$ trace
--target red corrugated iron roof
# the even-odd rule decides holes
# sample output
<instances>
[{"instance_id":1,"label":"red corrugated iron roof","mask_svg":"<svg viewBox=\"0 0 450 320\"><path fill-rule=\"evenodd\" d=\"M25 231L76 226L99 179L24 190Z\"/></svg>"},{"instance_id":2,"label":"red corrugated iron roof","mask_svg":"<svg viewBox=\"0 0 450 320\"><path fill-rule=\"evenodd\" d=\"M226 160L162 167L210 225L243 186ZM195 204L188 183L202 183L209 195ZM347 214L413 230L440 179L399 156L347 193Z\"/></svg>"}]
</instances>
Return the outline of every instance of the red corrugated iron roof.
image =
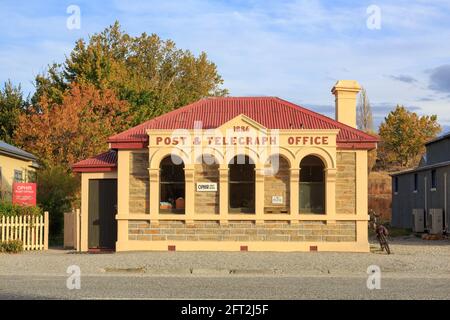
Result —
<instances>
[{"instance_id":1,"label":"red corrugated iron roof","mask_svg":"<svg viewBox=\"0 0 450 320\"><path fill-rule=\"evenodd\" d=\"M194 129L194 121L201 121L204 129L216 128L241 114L245 115L269 129L340 129L337 139L338 147L369 149L373 148L378 139L373 136L317 113L279 98L275 97L213 97L202 99L194 103L157 117L116 135L110 137L108 141L114 149L143 147L148 141L147 129Z\"/></svg>"},{"instance_id":2,"label":"red corrugated iron roof","mask_svg":"<svg viewBox=\"0 0 450 320\"><path fill-rule=\"evenodd\" d=\"M114 150L110 150L108 151L93 157L78 162L72 165L73 171L78 172L104 172L115 171L117 166L117 152Z\"/></svg>"}]
</instances>

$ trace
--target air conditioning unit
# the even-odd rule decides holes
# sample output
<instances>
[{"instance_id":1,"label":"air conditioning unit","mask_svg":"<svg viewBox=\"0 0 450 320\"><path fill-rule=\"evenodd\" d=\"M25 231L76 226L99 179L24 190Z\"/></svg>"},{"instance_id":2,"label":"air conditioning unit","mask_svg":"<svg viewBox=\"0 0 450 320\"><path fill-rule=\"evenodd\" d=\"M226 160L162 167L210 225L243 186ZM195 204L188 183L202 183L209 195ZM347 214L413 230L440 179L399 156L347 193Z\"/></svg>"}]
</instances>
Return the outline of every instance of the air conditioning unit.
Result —
<instances>
[{"instance_id":1,"label":"air conditioning unit","mask_svg":"<svg viewBox=\"0 0 450 320\"><path fill-rule=\"evenodd\" d=\"M435 208L434 209L430 209L429 212L427 219L427 230L428 228L430 234L441 234L443 231L443 209L439 209Z\"/></svg>"},{"instance_id":2,"label":"air conditioning unit","mask_svg":"<svg viewBox=\"0 0 450 320\"><path fill-rule=\"evenodd\" d=\"M413 209L412 216L413 214L413 232L416 232L421 233L425 231L425 226L424 217L425 219L424 209L419 209L415 208L417 209Z\"/></svg>"}]
</instances>

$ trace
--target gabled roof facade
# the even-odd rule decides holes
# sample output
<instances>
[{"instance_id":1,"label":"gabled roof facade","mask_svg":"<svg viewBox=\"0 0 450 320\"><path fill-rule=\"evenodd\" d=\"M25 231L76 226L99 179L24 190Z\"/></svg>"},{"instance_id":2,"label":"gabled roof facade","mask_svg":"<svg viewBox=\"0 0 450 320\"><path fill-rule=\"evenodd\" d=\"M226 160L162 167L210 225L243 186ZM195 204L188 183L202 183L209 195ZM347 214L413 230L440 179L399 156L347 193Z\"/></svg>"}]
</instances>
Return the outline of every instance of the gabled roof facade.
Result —
<instances>
[{"instance_id":1,"label":"gabled roof facade","mask_svg":"<svg viewBox=\"0 0 450 320\"><path fill-rule=\"evenodd\" d=\"M125 149L143 148L148 142L148 136L145 130L152 129L168 130L173 129L193 129L195 121L201 121L203 130L217 128L228 121L242 114L254 120L269 129L340 129L337 139L338 147L352 149L373 149L378 139L373 136L302 107L276 97L213 97L203 99L191 104L150 120L130 129L109 138L108 141L113 149Z\"/></svg>"},{"instance_id":2,"label":"gabled roof facade","mask_svg":"<svg viewBox=\"0 0 450 320\"><path fill-rule=\"evenodd\" d=\"M78 172L106 172L115 171L117 166L117 152L114 150L110 150L98 155L78 162L72 166L73 171Z\"/></svg>"},{"instance_id":3,"label":"gabled roof facade","mask_svg":"<svg viewBox=\"0 0 450 320\"><path fill-rule=\"evenodd\" d=\"M33 161L37 161L37 157L32 154L25 151L7 143L3 141L0 141L0 153L11 156L19 158L25 160Z\"/></svg>"},{"instance_id":4,"label":"gabled roof facade","mask_svg":"<svg viewBox=\"0 0 450 320\"><path fill-rule=\"evenodd\" d=\"M240 115L248 117L268 129L291 130L305 129L332 130L339 129L336 146L340 149L371 149L376 148L377 138L347 125L315 112L276 97L209 97L198 101L150 120L113 136L108 139L111 150L94 157L78 162L72 166L73 170L79 172L88 172L115 171L117 164L117 153L113 150L124 149L142 149L148 145L148 137L147 130L158 130L193 129L196 122L200 121L203 129L212 129L217 128Z\"/></svg>"}]
</instances>

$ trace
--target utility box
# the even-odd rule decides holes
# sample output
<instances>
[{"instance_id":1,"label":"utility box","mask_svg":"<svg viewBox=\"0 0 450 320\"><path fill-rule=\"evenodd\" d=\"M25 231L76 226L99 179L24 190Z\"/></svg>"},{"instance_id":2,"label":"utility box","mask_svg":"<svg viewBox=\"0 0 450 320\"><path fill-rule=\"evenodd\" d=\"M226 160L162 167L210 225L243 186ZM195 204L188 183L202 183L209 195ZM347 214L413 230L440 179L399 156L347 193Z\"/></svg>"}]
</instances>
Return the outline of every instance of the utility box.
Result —
<instances>
[{"instance_id":1,"label":"utility box","mask_svg":"<svg viewBox=\"0 0 450 320\"><path fill-rule=\"evenodd\" d=\"M415 210L414 208L412 213L413 219L413 232L423 233L425 230L425 219L424 221L425 216L424 209L416 208Z\"/></svg>"},{"instance_id":2,"label":"utility box","mask_svg":"<svg viewBox=\"0 0 450 320\"><path fill-rule=\"evenodd\" d=\"M443 230L443 209L439 208L429 209L429 214L427 218L427 227L429 231L430 234L442 234Z\"/></svg>"}]
</instances>

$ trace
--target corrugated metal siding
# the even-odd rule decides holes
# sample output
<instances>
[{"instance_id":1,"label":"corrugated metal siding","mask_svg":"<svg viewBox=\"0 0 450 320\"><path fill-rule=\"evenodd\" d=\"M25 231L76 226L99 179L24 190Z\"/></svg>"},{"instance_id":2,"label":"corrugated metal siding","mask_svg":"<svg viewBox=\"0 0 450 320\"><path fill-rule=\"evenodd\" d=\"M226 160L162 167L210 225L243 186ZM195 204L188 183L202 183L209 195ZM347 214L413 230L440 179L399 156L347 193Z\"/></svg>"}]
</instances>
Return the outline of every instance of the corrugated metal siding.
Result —
<instances>
[{"instance_id":1,"label":"corrugated metal siding","mask_svg":"<svg viewBox=\"0 0 450 320\"><path fill-rule=\"evenodd\" d=\"M397 176L399 180L399 191L396 196L393 192L392 199L392 226L402 228L412 228L412 209L417 208L429 209L438 208L444 209L446 218L448 223L450 216L450 166L436 168L437 184L436 191L431 191L431 170L421 171L417 172L418 176L418 189L417 193L413 192L414 186L414 172ZM447 195L445 192L445 173L447 173ZM425 207L425 194L427 198L427 207ZM447 206L445 209L445 197L447 197ZM425 177L426 179L426 186L425 183Z\"/></svg>"},{"instance_id":2,"label":"corrugated metal siding","mask_svg":"<svg viewBox=\"0 0 450 320\"><path fill-rule=\"evenodd\" d=\"M340 129L337 139L340 142L377 142L376 138L363 132L312 111L275 97L251 97L239 98L228 97L224 98L207 98L163 115L109 138L108 142L139 141L147 141L146 129L193 129L196 121L201 121L204 129L216 128L241 114L245 115L269 129Z\"/></svg>"}]
</instances>

